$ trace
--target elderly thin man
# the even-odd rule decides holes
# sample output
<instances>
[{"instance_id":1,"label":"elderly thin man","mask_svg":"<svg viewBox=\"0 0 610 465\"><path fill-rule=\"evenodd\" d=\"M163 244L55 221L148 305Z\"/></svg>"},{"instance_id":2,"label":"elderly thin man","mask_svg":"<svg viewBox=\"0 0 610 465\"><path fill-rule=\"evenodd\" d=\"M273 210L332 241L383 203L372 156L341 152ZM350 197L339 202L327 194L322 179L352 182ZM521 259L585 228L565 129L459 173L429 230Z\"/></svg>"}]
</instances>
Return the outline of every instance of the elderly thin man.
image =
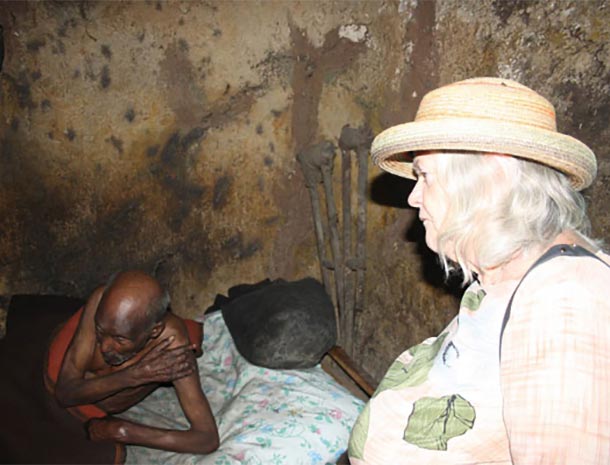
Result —
<instances>
[{"instance_id":1,"label":"elderly thin man","mask_svg":"<svg viewBox=\"0 0 610 465\"><path fill-rule=\"evenodd\" d=\"M91 294L85 306L60 329L49 349L46 383L60 404L82 419L89 420L87 427L90 439L96 441L111 441L179 452L205 454L218 448L219 440L216 424L208 402L202 390L194 354L201 342L201 327L167 311L169 296L154 278L140 271L126 271L118 274ZM111 416L135 405L159 386L166 383L172 383L190 426L189 430L170 430L139 424Z\"/></svg>"}]
</instances>

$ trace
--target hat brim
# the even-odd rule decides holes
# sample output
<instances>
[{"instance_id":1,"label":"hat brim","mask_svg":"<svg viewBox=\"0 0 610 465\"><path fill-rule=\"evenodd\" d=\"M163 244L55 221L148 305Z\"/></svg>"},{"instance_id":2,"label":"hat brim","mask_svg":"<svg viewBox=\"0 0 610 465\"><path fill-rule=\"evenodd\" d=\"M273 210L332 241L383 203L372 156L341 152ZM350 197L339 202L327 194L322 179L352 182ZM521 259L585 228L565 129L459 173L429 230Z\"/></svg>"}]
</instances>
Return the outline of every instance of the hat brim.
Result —
<instances>
[{"instance_id":1,"label":"hat brim","mask_svg":"<svg viewBox=\"0 0 610 465\"><path fill-rule=\"evenodd\" d=\"M481 119L454 119L418 121L396 125L382 132L374 139L371 149L372 161L387 172L415 180L412 168L412 152L431 150L456 150L506 154L541 163L554 168L566 174L575 189L580 190L589 186L595 177L597 170L596 157L590 148L578 140L568 135L536 127Z\"/></svg>"}]
</instances>

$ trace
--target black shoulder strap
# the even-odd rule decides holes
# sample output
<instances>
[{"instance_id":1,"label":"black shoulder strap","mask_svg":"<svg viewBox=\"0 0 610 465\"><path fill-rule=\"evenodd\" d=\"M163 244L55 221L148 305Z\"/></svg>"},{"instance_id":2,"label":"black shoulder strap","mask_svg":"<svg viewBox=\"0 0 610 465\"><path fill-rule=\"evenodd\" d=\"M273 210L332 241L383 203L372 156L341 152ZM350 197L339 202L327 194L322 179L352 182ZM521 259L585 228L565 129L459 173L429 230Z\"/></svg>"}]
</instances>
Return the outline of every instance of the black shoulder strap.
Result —
<instances>
[{"instance_id":1,"label":"black shoulder strap","mask_svg":"<svg viewBox=\"0 0 610 465\"><path fill-rule=\"evenodd\" d=\"M580 246L574 245L559 244L552 247L548 250L530 267L516 287L508 303L504 316L500 335L499 348L499 356L501 360L502 345L503 335L507 324L510 318L512 303L517 291L525 279L532 270L538 266L548 261L553 258L560 256L583 257L591 257L596 259L608 266L610 266L596 255Z\"/></svg>"}]
</instances>

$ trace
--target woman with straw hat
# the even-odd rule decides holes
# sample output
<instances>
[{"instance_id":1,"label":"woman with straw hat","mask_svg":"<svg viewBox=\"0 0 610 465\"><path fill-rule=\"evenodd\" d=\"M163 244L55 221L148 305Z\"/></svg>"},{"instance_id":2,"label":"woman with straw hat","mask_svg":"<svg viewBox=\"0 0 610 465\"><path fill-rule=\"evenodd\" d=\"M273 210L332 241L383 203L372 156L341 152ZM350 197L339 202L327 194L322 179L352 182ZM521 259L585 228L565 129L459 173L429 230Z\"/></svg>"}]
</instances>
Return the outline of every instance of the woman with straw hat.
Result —
<instances>
[{"instance_id":1,"label":"woman with straw hat","mask_svg":"<svg viewBox=\"0 0 610 465\"><path fill-rule=\"evenodd\" d=\"M352 465L373 464L610 464L610 306L607 289L610 284L610 259L588 235L589 223L580 191L591 184L596 174L596 156L583 142L557 132L554 107L536 92L513 81L494 78L475 78L441 87L424 96L414 121L389 128L376 137L371 148L374 162L388 172L418 180L407 201L418 210L425 228L427 245L438 254L445 271L460 270L469 286L462 297L458 316L438 335L402 353L390 368L354 426L348 451Z\"/></svg>"}]
</instances>

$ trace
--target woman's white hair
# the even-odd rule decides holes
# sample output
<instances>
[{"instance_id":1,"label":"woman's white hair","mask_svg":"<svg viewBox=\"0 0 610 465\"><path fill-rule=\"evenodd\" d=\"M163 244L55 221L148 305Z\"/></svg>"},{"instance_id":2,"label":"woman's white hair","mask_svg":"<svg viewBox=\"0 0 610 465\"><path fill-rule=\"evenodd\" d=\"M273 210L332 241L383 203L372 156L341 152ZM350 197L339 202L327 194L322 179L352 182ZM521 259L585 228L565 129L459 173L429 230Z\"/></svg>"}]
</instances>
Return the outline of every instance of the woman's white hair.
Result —
<instances>
[{"instance_id":1,"label":"woman's white hair","mask_svg":"<svg viewBox=\"0 0 610 465\"><path fill-rule=\"evenodd\" d=\"M446 191L449 202L446 216L439 228L438 248L441 261L447 273L454 269L455 262L464 273L464 284L472 280L475 269L484 270L492 269L508 262L519 253L540 252L560 233L567 230L578 232L587 241L594 245L594 241L588 238L590 227L583 196L572 188L567 176L549 167L538 163L500 154L466 153L460 152L438 157L437 179Z\"/></svg>"}]
</instances>

